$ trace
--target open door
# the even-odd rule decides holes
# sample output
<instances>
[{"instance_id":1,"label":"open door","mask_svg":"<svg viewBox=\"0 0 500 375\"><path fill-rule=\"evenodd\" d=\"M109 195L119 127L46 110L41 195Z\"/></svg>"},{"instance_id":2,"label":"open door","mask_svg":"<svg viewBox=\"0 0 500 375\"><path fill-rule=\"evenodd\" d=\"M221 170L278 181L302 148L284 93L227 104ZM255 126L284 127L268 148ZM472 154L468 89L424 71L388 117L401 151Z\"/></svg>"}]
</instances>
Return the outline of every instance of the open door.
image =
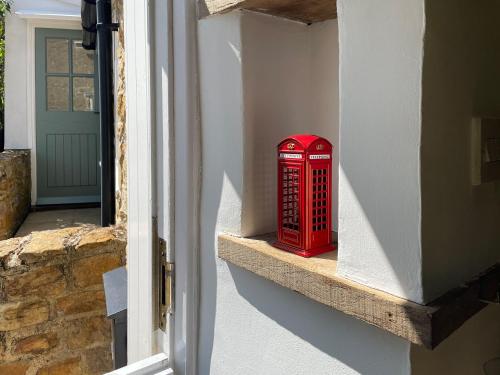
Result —
<instances>
[{"instance_id":1,"label":"open door","mask_svg":"<svg viewBox=\"0 0 500 375\"><path fill-rule=\"evenodd\" d=\"M127 260L128 282L127 346L128 366L110 373L114 375L168 375L189 375L197 373L198 307L198 248L199 226L198 222L199 190L198 174L190 172L200 170L198 108L196 74L196 0L124 0L125 62L127 113L128 209L128 247ZM174 296L183 298L177 304Z\"/></svg>"}]
</instances>

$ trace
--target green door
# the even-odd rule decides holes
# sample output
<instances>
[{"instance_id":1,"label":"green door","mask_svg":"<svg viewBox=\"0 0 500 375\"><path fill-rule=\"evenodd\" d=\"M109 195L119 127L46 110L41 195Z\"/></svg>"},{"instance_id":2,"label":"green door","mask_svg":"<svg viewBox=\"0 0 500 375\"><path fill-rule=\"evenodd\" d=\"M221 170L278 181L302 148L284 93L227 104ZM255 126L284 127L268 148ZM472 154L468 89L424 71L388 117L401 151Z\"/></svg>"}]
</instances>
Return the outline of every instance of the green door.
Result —
<instances>
[{"instance_id":1,"label":"green door","mask_svg":"<svg viewBox=\"0 0 500 375\"><path fill-rule=\"evenodd\" d=\"M96 90L96 65L93 51L85 51L81 46L82 32L77 30L43 29L36 30L36 141L37 173L37 205L100 202L100 142L99 119L96 107L97 103Z\"/></svg>"}]
</instances>

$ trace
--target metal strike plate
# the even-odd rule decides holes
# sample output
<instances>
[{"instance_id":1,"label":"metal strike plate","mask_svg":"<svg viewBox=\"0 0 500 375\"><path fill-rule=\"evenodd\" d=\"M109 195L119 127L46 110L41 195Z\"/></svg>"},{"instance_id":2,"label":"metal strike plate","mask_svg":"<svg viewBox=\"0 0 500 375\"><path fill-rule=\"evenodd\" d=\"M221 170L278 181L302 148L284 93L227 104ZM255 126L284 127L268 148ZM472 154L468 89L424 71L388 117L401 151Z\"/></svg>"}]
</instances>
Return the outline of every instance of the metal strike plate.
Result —
<instances>
[{"instance_id":1,"label":"metal strike plate","mask_svg":"<svg viewBox=\"0 0 500 375\"><path fill-rule=\"evenodd\" d=\"M165 332L167 325L167 315L173 313L174 275L174 263L168 262L167 259L166 241L160 238L159 240L160 262L160 266L159 275L160 279L159 302L159 314L160 312L159 323L160 328Z\"/></svg>"}]
</instances>

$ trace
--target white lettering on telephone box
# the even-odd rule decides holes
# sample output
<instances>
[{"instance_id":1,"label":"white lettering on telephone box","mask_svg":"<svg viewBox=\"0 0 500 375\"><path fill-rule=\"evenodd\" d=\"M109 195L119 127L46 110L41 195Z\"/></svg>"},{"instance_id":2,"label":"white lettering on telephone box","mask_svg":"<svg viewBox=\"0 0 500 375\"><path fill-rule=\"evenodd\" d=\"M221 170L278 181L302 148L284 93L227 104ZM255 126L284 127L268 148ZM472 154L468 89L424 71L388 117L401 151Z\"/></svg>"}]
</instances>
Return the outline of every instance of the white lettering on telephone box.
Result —
<instances>
[{"instance_id":1,"label":"white lettering on telephone box","mask_svg":"<svg viewBox=\"0 0 500 375\"><path fill-rule=\"evenodd\" d=\"M302 155L298 154L280 153L280 158L283 159L302 159Z\"/></svg>"},{"instance_id":2,"label":"white lettering on telephone box","mask_svg":"<svg viewBox=\"0 0 500 375\"><path fill-rule=\"evenodd\" d=\"M310 160L326 160L330 159L330 155L326 154L328 155L310 155Z\"/></svg>"}]
</instances>

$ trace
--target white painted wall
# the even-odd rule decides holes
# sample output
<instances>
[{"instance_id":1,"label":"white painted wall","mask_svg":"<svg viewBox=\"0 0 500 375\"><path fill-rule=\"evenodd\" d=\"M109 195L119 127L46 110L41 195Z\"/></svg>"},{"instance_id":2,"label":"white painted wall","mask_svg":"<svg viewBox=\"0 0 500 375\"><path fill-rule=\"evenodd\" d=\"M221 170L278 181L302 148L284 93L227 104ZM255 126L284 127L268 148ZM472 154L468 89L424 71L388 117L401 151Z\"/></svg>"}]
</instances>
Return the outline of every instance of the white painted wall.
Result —
<instances>
[{"instance_id":1,"label":"white painted wall","mask_svg":"<svg viewBox=\"0 0 500 375\"><path fill-rule=\"evenodd\" d=\"M64 23L64 28L68 28L68 20L72 20L77 25L80 12L80 0L15 0L12 7L11 14L7 17L6 26L5 96L5 134L6 148L21 149L27 149L32 147L31 135L29 125L29 83L28 66L32 63L28 62L29 35L28 22L46 22L43 26L57 28L58 23Z\"/></svg>"},{"instance_id":2,"label":"white painted wall","mask_svg":"<svg viewBox=\"0 0 500 375\"><path fill-rule=\"evenodd\" d=\"M28 34L27 21L15 15L9 15L6 21L6 49L5 72L5 147L12 149L29 149L31 143L29 138L28 129L28 109L27 52Z\"/></svg>"},{"instance_id":3,"label":"white painted wall","mask_svg":"<svg viewBox=\"0 0 500 375\"><path fill-rule=\"evenodd\" d=\"M274 140L266 139L266 134L279 139L283 124L288 121L300 131L301 126L311 124L311 106L301 104L311 92L312 83L321 79L312 75L313 67L324 69L319 63L312 64L318 52L307 49L316 45L325 46L328 50L320 52L334 57L327 46L336 46L334 24L322 24L310 29L302 25L250 13L233 12L222 16L212 17L198 23L201 98L201 118L203 137L202 203L200 216L201 224L201 261L199 374L229 375L264 374L268 375L301 374L327 375L368 374L373 375L410 374L409 343L385 332L330 309L218 259L216 246L217 234L222 231L238 234L258 228L259 223L245 224L247 211L242 210L248 196L246 172L266 166L267 160L259 164L255 153L262 149L260 141L271 147L270 155L274 161ZM318 119L325 128L330 121L334 128L335 123L326 110ZM257 178L273 178L271 169L264 169L268 175ZM331 94L328 81L321 89ZM266 210L252 208L258 215ZM265 195L270 196L267 188L261 188ZM254 128L254 139L247 139ZM302 81L310 89L299 86ZM297 47L296 56L290 52ZM329 80L336 73L328 73ZM300 105L297 109L289 104Z\"/></svg>"},{"instance_id":4,"label":"white painted wall","mask_svg":"<svg viewBox=\"0 0 500 375\"><path fill-rule=\"evenodd\" d=\"M339 254L338 271L340 275L369 286L418 302L423 301L422 282L420 225L421 221L420 195L421 76L422 72L424 23L424 0L384 0L378 1L338 0L340 39L340 166L339 189Z\"/></svg>"},{"instance_id":5,"label":"white painted wall","mask_svg":"<svg viewBox=\"0 0 500 375\"><path fill-rule=\"evenodd\" d=\"M277 214L276 167L276 146L289 135L307 133L320 135L330 140L334 146L333 173L334 198L333 203L333 226L337 230L338 142L339 121L338 102L338 32L336 19L312 26L255 13L242 16L242 46L244 93L245 136L244 141L245 161L242 235L249 236L276 231Z\"/></svg>"},{"instance_id":6,"label":"white painted wall","mask_svg":"<svg viewBox=\"0 0 500 375\"><path fill-rule=\"evenodd\" d=\"M435 2L428 1L426 8L427 22L423 84L422 175L422 215L423 267L425 299L431 300L488 268L500 259L500 183L491 183L476 187L471 185L470 172L470 125L472 116L500 117L500 15L500 0L494 0L443 0Z\"/></svg>"}]
</instances>

